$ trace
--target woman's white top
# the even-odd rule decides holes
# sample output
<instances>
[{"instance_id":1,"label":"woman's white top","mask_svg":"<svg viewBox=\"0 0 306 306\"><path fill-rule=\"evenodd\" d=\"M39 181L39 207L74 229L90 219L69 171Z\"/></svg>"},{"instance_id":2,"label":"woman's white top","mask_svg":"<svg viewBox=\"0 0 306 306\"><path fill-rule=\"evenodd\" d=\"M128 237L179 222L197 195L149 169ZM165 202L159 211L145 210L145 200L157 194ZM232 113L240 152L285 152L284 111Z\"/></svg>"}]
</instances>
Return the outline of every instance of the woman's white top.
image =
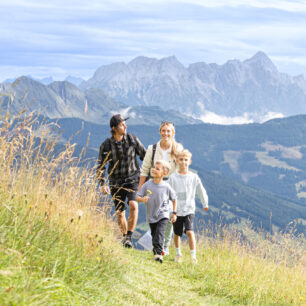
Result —
<instances>
[{"instance_id":1,"label":"woman's white top","mask_svg":"<svg viewBox=\"0 0 306 306\"><path fill-rule=\"evenodd\" d=\"M171 154L172 144L171 144L169 149L165 150L162 149L160 145L160 140L157 144L153 163L158 160L165 160L169 162L170 166L170 170L167 176L168 177L174 172L176 168L176 164L175 160L171 157ZM145 156L143 161L140 175L143 176L148 176L150 172L151 166L152 168L152 163L153 145L149 145ZM183 150L183 146L182 145L178 143L177 150L179 151Z\"/></svg>"}]
</instances>

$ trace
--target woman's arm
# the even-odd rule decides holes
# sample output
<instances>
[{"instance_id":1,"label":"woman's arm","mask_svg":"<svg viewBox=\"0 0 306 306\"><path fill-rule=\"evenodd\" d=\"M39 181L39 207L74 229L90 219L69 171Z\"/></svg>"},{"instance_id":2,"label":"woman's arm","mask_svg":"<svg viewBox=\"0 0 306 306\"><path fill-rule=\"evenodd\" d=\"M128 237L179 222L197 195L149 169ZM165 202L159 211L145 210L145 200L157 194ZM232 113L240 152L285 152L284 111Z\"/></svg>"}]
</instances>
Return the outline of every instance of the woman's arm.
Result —
<instances>
[{"instance_id":1,"label":"woman's arm","mask_svg":"<svg viewBox=\"0 0 306 306\"><path fill-rule=\"evenodd\" d=\"M149 145L148 150L147 150L143 161L141 170L140 175L141 176L147 177L149 175L151 167L152 167L152 152L153 146L151 145Z\"/></svg>"},{"instance_id":2,"label":"woman's arm","mask_svg":"<svg viewBox=\"0 0 306 306\"><path fill-rule=\"evenodd\" d=\"M148 177L144 176L140 176L139 183L137 190L139 190L146 181L146 178Z\"/></svg>"}]
</instances>

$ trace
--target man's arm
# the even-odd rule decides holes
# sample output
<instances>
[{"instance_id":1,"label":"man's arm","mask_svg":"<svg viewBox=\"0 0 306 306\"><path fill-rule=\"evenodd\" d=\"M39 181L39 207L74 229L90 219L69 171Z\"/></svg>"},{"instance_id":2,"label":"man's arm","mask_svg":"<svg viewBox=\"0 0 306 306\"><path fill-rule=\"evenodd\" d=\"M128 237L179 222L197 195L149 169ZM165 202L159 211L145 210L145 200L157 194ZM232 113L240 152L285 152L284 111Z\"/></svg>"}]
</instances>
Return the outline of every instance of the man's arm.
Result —
<instances>
[{"instance_id":1,"label":"man's arm","mask_svg":"<svg viewBox=\"0 0 306 306\"><path fill-rule=\"evenodd\" d=\"M103 193L108 194L110 193L109 187L105 184L106 182L105 176L106 164L107 164L109 160L110 152L106 152L105 148L106 142L106 141L102 143L100 147L98 159L96 172L96 176L100 184L101 184Z\"/></svg>"},{"instance_id":2,"label":"man's arm","mask_svg":"<svg viewBox=\"0 0 306 306\"><path fill-rule=\"evenodd\" d=\"M136 152L139 156L141 161L143 161L144 158L146 154L146 149L138 138L137 136L134 136L136 144Z\"/></svg>"}]
</instances>

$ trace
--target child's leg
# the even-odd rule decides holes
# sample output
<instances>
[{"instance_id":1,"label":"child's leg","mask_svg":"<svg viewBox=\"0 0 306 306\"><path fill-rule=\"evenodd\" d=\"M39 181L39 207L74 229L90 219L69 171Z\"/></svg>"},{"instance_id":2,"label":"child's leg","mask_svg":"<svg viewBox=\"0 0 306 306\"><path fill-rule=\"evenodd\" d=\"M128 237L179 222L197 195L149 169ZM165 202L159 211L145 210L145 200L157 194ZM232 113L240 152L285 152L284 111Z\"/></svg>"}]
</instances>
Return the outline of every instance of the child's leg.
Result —
<instances>
[{"instance_id":1,"label":"child's leg","mask_svg":"<svg viewBox=\"0 0 306 306\"><path fill-rule=\"evenodd\" d=\"M155 239L154 239L156 231L157 223L149 223L150 228L151 232L152 241L153 249L153 253L155 256L155 249L153 241L155 241Z\"/></svg>"},{"instance_id":2,"label":"child's leg","mask_svg":"<svg viewBox=\"0 0 306 306\"><path fill-rule=\"evenodd\" d=\"M179 236L175 234L174 235L174 242L176 250L176 256L177 256L181 257L182 255L180 247L181 241L181 240L180 236Z\"/></svg>"},{"instance_id":3,"label":"child's leg","mask_svg":"<svg viewBox=\"0 0 306 306\"><path fill-rule=\"evenodd\" d=\"M175 234L174 235L174 242L176 249L180 248L180 243L181 241L180 236L179 236Z\"/></svg>"},{"instance_id":4,"label":"child's leg","mask_svg":"<svg viewBox=\"0 0 306 306\"><path fill-rule=\"evenodd\" d=\"M188 237L189 244L191 257L193 263L197 263L196 252L196 245L195 236L193 231L186 231L186 233Z\"/></svg>"},{"instance_id":5,"label":"child's leg","mask_svg":"<svg viewBox=\"0 0 306 306\"><path fill-rule=\"evenodd\" d=\"M168 221L168 220L169 219L165 218L160 220L156 223L155 231L154 232L154 236L152 236L153 251L154 255L161 255L163 250L163 245L165 233Z\"/></svg>"},{"instance_id":6,"label":"child's leg","mask_svg":"<svg viewBox=\"0 0 306 306\"><path fill-rule=\"evenodd\" d=\"M182 217L178 216L176 221L173 225L174 229L174 242L176 249L175 261L177 262L181 262L182 260L182 255L180 247L181 240L180 236L181 237L183 233L183 221L184 217Z\"/></svg>"},{"instance_id":7,"label":"child's leg","mask_svg":"<svg viewBox=\"0 0 306 306\"><path fill-rule=\"evenodd\" d=\"M188 240L190 249L191 257L193 261L193 262L197 262L196 257L196 246L195 235L193 230L193 226L194 214L193 214L186 216L185 223L185 230L187 237L188 235Z\"/></svg>"},{"instance_id":8,"label":"child's leg","mask_svg":"<svg viewBox=\"0 0 306 306\"><path fill-rule=\"evenodd\" d=\"M187 231L186 232L188 239L190 250L195 250L196 248L196 242L195 238L194 231L189 230Z\"/></svg>"},{"instance_id":9,"label":"child's leg","mask_svg":"<svg viewBox=\"0 0 306 306\"><path fill-rule=\"evenodd\" d=\"M169 248L171 242L173 231L173 226L171 220L169 220L169 221L166 228L164 243L164 249L167 250L165 249Z\"/></svg>"}]
</instances>

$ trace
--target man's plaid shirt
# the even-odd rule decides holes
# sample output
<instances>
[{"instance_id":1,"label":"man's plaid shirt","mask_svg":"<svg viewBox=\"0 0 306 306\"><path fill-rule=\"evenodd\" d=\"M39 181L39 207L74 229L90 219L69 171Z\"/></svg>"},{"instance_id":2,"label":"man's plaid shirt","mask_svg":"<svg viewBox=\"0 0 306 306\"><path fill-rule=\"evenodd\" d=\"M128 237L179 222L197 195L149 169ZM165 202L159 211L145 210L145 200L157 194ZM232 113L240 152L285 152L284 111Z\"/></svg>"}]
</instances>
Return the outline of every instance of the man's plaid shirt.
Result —
<instances>
[{"instance_id":1,"label":"man's plaid shirt","mask_svg":"<svg viewBox=\"0 0 306 306\"><path fill-rule=\"evenodd\" d=\"M106 139L100 146L97 169L97 176L99 181L102 185L106 183L105 174L106 164L108 164L108 173L110 184L119 185L123 183L130 178L137 175L139 172L139 165L137 161L137 155L143 160L146 152L145 148L140 141L135 135L129 134L125 134L121 142L117 142L113 137Z\"/></svg>"}]
</instances>

